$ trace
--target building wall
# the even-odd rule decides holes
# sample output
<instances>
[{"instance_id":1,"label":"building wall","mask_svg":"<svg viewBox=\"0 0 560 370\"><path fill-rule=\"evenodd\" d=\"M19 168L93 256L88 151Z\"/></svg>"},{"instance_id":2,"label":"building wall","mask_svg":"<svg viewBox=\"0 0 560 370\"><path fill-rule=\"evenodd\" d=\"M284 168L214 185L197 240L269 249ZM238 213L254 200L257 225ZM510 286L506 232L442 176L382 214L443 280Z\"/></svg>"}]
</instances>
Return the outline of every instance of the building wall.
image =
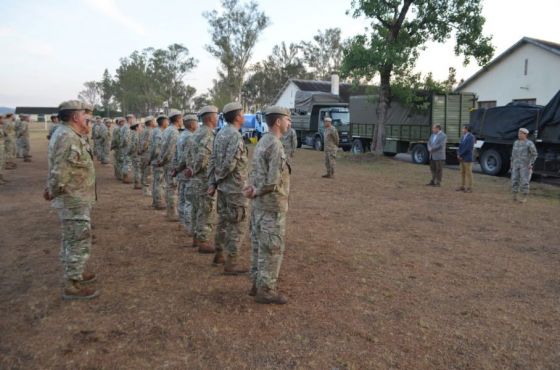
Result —
<instances>
[{"instance_id":1,"label":"building wall","mask_svg":"<svg viewBox=\"0 0 560 370\"><path fill-rule=\"evenodd\" d=\"M524 44L503 60L484 73L478 78L466 86L459 89L460 91L477 93L479 102L496 101L497 106L505 105L516 99L536 99L536 104L546 105L560 88L560 56L531 44ZM525 76L525 60L527 60L527 73Z\"/></svg>"},{"instance_id":2,"label":"building wall","mask_svg":"<svg viewBox=\"0 0 560 370\"><path fill-rule=\"evenodd\" d=\"M296 92L300 90L299 89L295 83L291 82L278 99L274 104L280 106L288 108L293 109L295 105L295 98Z\"/></svg>"}]
</instances>

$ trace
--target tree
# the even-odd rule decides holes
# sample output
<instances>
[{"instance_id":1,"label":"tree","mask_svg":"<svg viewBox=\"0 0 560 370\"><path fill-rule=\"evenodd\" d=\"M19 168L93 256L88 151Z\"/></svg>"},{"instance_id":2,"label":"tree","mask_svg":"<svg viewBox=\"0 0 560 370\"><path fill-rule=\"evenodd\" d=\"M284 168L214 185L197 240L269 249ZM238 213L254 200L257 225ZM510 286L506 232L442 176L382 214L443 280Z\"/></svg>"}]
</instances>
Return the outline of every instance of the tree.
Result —
<instances>
[{"instance_id":1,"label":"tree","mask_svg":"<svg viewBox=\"0 0 560 370\"><path fill-rule=\"evenodd\" d=\"M100 86L99 82L95 81L89 81L84 83L84 90L80 91L78 95L78 99L90 105L94 108L98 106L101 101L100 90Z\"/></svg>"},{"instance_id":2,"label":"tree","mask_svg":"<svg viewBox=\"0 0 560 370\"><path fill-rule=\"evenodd\" d=\"M192 104L191 109L194 111L198 111L203 107L207 105L211 104L211 102L208 94L204 93L199 95L192 98Z\"/></svg>"},{"instance_id":3,"label":"tree","mask_svg":"<svg viewBox=\"0 0 560 370\"><path fill-rule=\"evenodd\" d=\"M312 41L305 42L301 42L301 49L303 50L304 62L313 73L315 79L328 80L333 72L339 72L343 57L343 50L346 43L341 40L341 28L331 28L324 31L318 30L318 33L314 36Z\"/></svg>"},{"instance_id":4,"label":"tree","mask_svg":"<svg viewBox=\"0 0 560 370\"><path fill-rule=\"evenodd\" d=\"M210 26L212 45L206 45L206 50L220 61L221 68L218 72L219 79L215 81L213 92L221 94L212 98L215 100L223 100L226 96L228 101L239 99L242 87L254 47L260 34L270 23L269 19L264 12L260 11L257 3L252 1L247 4L240 4L239 0L221 0L223 10L221 14L214 10L210 12L204 12L203 16L207 19ZM219 86L220 90L216 91Z\"/></svg>"},{"instance_id":5,"label":"tree","mask_svg":"<svg viewBox=\"0 0 560 370\"><path fill-rule=\"evenodd\" d=\"M116 107L113 101L114 93L114 82L108 70L109 69L105 69L102 79L99 83L99 87L101 104L106 116L111 116L111 111L115 111Z\"/></svg>"},{"instance_id":6,"label":"tree","mask_svg":"<svg viewBox=\"0 0 560 370\"><path fill-rule=\"evenodd\" d=\"M387 113L392 95L391 82L393 74L398 75L411 70L414 66L420 51L424 50L426 43L431 41L441 43L453 37L455 38L455 55L464 55L464 64L468 64L471 58L475 58L479 65L484 65L491 59L494 49L491 43L491 38L483 35L484 18L481 14L482 7L481 0L352 0L352 14L355 18L365 16L371 20L371 32L354 37L345 52L342 68L343 74L357 78L371 79L379 73L380 82L378 108L379 123L376 127L372 143L372 151L383 153L383 140Z\"/></svg>"}]
</instances>

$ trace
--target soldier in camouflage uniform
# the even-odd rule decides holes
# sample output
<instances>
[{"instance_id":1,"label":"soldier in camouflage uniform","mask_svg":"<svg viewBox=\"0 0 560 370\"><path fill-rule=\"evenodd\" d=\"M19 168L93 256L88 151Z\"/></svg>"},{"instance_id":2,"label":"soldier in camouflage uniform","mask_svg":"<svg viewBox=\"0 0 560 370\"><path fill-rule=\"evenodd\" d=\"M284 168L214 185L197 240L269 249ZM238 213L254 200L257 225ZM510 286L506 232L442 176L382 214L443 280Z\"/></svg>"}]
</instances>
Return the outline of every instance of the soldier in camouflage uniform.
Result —
<instances>
[{"instance_id":1,"label":"soldier in camouflage uniform","mask_svg":"<svg viewBox=\"0 0 560 370\"><path fill-rule=\"evenodd\" d=\"M198 127L198 116L190 114L184 117L184 129L179 136L176 147L176 154L173 161L175 171L174 172L177 181L178 193L178 208L179 220L185 229L186 233L190 236L193 236L192 223L192 214L191 216L192 207L190 193L190 179L187 178L184 173L187 151L188 150L187 145L190 141L190 147L192 147L192 140L189 140Z\"/></svg>"},{"instance_id":2,"label":"soldier in camouflage uniform","mask_svg":"<svg viewBox=\"0 0 560 370\"><path fill-rule=\"evenodd\" d=\"M87 119L89 107L79 101L69 101L62 103L59 107L59 112L62 122L51 138L49 144L48 157L49 169L47 183L44 193L44 199L51 201L52 207L57 209L61 221L62 245L60 256L64 269L64 275L66 282L62 297L66 300L87 300L96 297L99 293L93 288L87 286L96 280L95 274L85 272L84 268L90 254L92 237L91 230L91 209L96 199L95 186L95 170L93 160L93 154L86 138L89 130Z\"/></svg>"},{"instance_id":3,"label":"soldier in camouflage uniform","mask_svg":"<svg viewBox=\"0 0 560 370\"><path fill-rule=\"evenodd\" d=\"M23 158L25 162L31 162L31 156L29 153L30 149L29 136L29 127L30 117L27 115L21 115L21 119L16 124L17 148L16 150L19 158Z\"/></svg>"},{"instance_id":4,"label":"soldier in camouflage uniform","mask_svg":"<svg viewBox=\"0 0 560 370\"><path fill-rule=\"evenodd\" d=\"M243 189L247 186L248 168L248 151L244 144L242 136L239 131L244 122L243 110L240 103L234 102L226 105L223 109L224 119L228 124L218 132L215 138L209 167L208 192L212 196L217 189L217 209L218 219L215 238L215 250L214 265L224 264L224 275L235 275L248 272L247 268L238 267L238 253L244 236L244 232L247 216L247 200L243 195ZM224 261L224 248L228 256Z\"/></svg>"},{"instance_id":5,"label":"soldier in camouflage uniform","mask_svg":"<svg viewBox=\"0 0 560 370\"><path fill-rule=\"evenodd\" d=\"M93 123L91 127L91 136L93 144L93 149L94 157L98 159L99 161L99 142L98 133L97 131L101 122L100 121L100 117L95 116L93 120Z\"/></svg>"},{"instance_id":6,"label":"soldier in camouflage uniform","mask_svg":"<svg viewBox=\"0 0 560 370\"><path fill-rule=\"evenodd\" d=\"M116 124L113 128L111 132L112 132L111 139L111 148L113 151L114 158L113 162L114 172L115 178L118 180L122 180L122 176L121 169L122 167L120 149L120 129L124 123L124 119L121 117L117 117L115 120Z\"/></svg>"},{"instance_id":7,"label":"soldier in camouflage uniform","mask_svg":"<svg viewBox=\"0 0 560 370\"><path fill-rule=\"evenodd\" d=\"M290 127L287 132L283 136L281 140L283 145L284 151L288 160L288 162L292 167L295 153L297 146L297 136L296 131L292 128L290 123Z\"/></svg>"},{"instance_id":8,"label":"soldier in camouflage uniform","mask_svg":"<svg viewBox=\"0 0 560 370\"><path fill-rule=\"evenodd\" d=\"M121 167L122 182L126 184L130 184L132 182L130 177L131 165L131 158L129 154L128 149L130 147L131 133L130 126L135 123L135 116L129 113L126 117L126 121L120 129L119 136L119 143Z\"/></svg>"},{"instance_id":9,"label":"soldier in camouflage uniform","mask_svg":"<svg viewBox=\"0 0 560 370\"><path fill-rule=\"evenodd\" d=\"M14 126L16 141L16 158L23 158L22 149L23 145L22 144L21 129L22 131L22 120L25 116L26 115L20 114L18 120L17 118L14 122Z\"/></svg>"},{"instance_id":10,"label":"soldier in camouflage uniform","mask_svg":"<svg viewBox=\"0 0 560 370\"><path fill-rule=\"evenodd\" d=\"M99 151L99 159L101 163L105 165L110 163L109 161L109 157L111 141L111 120L106 118L99 126L97 130L98 141Z\"/></svg>"},{"instance_id":11,"label":"soldier in camouflage uniform","mask_svg":"<svg viewBox=\"0 0 560 370\"><path fill-rule=\"evenodd\" d=\"M176 196L176 192L177 188L174 176L175 165L173 160L176 154L176 146L179 135L179 130L183 128L183 114L178 110L170 109L169 116L169 125L162 134L161 145L161 149L158 162L158 166L163 168L165 186L166 212L167 221L178 221L176 206L177 201Z\"/></svg>"},{"instance_id":12,"label":"soldier in camouflage uniform","mask_svg":"<svg viewBox=\"0 0 560 370\"><path fill-rule=\"evenodd\" d=\"M133 181L133 188L138 190L142 189L141 180L141 158L138 152L139 146L139 136L143 130L143 125L138 125L140 124L136 123L130 126L130 140L127 149L128 156L130 157L132 165Z\"/></svg>"},{"instance_id":13,"label":"soldier in camouflage uniform","mask_svg":"<svg viewBox=\"0 0 560 370\"><path fill-rule=\"evenodd\" d=\"M151 116L149 116L144 119L144 130L140 133L139 137L138 148L138 153L140 157L141 173L141 184L144 196L151 196L150 185L151 168L150 161L150 153L149 148L156 124L155 119Z\"/></svg>"},{"instance_id":14,"label":"soldier in camouflage uniform","mask_svg":"<svg viewBox=\"0 0 560 370\"><path fill-rule=\"evenodd\" d=\"M203 124L193 135L193 139L194 145L192 149L192 155L189 156L189 162L187 163L186 176L191 179L192 202L194 215L193 220L194 233L193 242L193 247L198 248L198 253L214 253L215 249L210 243L210 237L213 227L213 219L214 197L208 193L208 169L212 154L214 137L214 131L218 122L218 108L214 106L206 106L201 109L200 114Z\"/></svg>"},{"instance_id":15,"label":"soldier in camouflage uniform","mask_svg":"<svg viewBox=\"0 0 560 370\"><path fill-rule=\"evenodd\" d=\"M5 155L4 136L3 125L4 121L4 117L0 115L0 185L4 185L8 181L4 178L5 162Z\"/></svg>"},{"instance_id":16,"label":"soldier in camouflage uniform","mask_svg":"<svg viewBox=\"0 0 560 370\"><path fill-rule=\"evenodd\" d=\"M287 304L286 298L277 292L277 281L283 258L286 216L288 205L290 174L290 168L280 140L287 130L290 124L290 111L284 107L273 106L266 109L266 119L269 130L257 144L252 161L252 167L249 186L244 189L244 195L252 200L251 225L251 236L252 254L250 275L253 285L249 295L254 296L257 303L272 304Z\"/></svg>"},{"instance_id":17,"label":"soldier in camouflage uniform","mask_svg":"<svg viewBox=\"0 0 560 370\"><path fill-rule=\"evenodd\" d=\"M518 133L518 140L515 141L513 146L511 158L511 180L512 184L513 200L522 203L526 203L529 190L529 185L532 173L533 166L538 156L537 150L533 142L527 138L529 132L526 128L521 128ZM521 192L521 196L517 197L519 192Z\"/></svg>"},{"instance_id":18,"label":"soldier in camouflage uniform","mask_svg":"<svg viewBox=\"0 0 560 370\"><path fill-rule=\"evenodd\" d=\"M51 122L51 126L47 135L47 138L49 141L58 127L59 123L59 120L58 115L52 115L50 116Z\"/></svg>"},{"instance_id":19,"label":"soldier in camouflage uniform","mask_svg":"<svg viewBox=\"0 0 560 370\"><path fill-rule=\"evenodd\" d=\"M152 207L158 210L166 209L166 207L163 203L164 182L163 178L164 174L164 169L158 165L161 148L162 137L163 133L167 128L169 124L169 120L167 116L159 116L157 119L158 128L154 129L149 148L149 160L152 167L152 174L153 178L152 187Z\"/></svg>"},{"instance_id":20,"label":"soldier in camouflage uniform","mask_svg":"<svg viewBox=\"0 0 560 370\"><path fill-rule=\"evenodd\" d=\"M324 118L325 129L324 134L324 138L325 164L327 173L321 177L326 178L334 178L336 161L336 154L338 149L339 141L339 137L338 132L332 124L332 119L329 117Z\"/></svg>"},{"instance_id":21,"label":"soldier in camouflage uniform","mask_svg":"<svg viewBox=\"0 0 560 370\"><path fill-rule=\"evenodd\" d=\"M13 120L13 113L7 113L3 124L4 134L5 156L5 169L14 169L18 166L15 161L16 149L15 124Z\"/></svg>"}]
</instances>

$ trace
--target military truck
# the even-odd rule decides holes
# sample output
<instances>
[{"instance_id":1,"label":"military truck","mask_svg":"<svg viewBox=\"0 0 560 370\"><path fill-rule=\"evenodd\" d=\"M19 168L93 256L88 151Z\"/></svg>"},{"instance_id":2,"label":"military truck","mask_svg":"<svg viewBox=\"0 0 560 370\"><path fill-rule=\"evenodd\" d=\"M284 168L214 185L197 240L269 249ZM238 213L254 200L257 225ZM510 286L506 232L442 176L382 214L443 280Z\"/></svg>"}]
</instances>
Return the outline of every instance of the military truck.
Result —
<instances>
[{"instance_id":1,"label":"military truck","mask_svg":"<svg viewBox=\"0 0 560 370\"><path fill-rule=\"evenodd\" d=\"M511 103L505 106L483 109L478 109L472 112L471 119L472 132L478 138L475 145L482 171L489 175L504 175L510 170L510 159L513 143L517 138L518 130L523 127L530 131L529 139L535 142L538 153L538 157L533 168L533 172L540 175L560 177L560 90L546 106L529 105L521 103Z\"/></svg>"},{"instance_id":2,"label":"military truck","mask_svg":"<svg viewBox=\"0 0 560 370\"><path fill-rule=\"evenodd\" d=\"M413 162L419 164L425 164L429 162L429 156L427 145L431 132L432 125L440 124L448 139L446 150L449 164L456 161L456 152L460 139L463 126L469 124L470 118L470 112L474 109L476 100L475 95L470 93L441 95L435 94L423 94L419 103L409 106L394 100L389 108L385 127L384 152L385 156L393 156L399 153L411 153ZM350 125L351 151L356 154L368 151L371 146L373 134L378 121L377 112L377 96L352 96L349 103L350 115Z\"/></svg>"},{"instance_id":3,"label":"military truck","mask_svg":"<svg viewBox=\"0 0 560 370\"><path fill-rule=\"evenodd\" d=\"M339 96L334 94L319 92L310 92L298 91L296 94L295 107L292 113L292 127L296 132L297 136L298 148L304 145L312 146L315 150L322 151L324 148L324 117L331 117L333 125L338 131L340 140L339 146L345 150L349 150L351 146L348 133L349 129L349 115L348 104L341 101Z\"/></svg>"}]
</instances>

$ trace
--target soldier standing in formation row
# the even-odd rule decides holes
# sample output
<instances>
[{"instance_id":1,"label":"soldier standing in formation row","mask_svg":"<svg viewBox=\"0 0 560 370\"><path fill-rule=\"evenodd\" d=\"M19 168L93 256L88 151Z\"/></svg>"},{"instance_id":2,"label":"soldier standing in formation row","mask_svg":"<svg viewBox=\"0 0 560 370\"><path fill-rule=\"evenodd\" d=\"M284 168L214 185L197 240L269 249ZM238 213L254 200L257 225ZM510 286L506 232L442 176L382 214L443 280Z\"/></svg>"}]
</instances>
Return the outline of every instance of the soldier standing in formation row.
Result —
<instances>
[{"instance_id":1,"label":"soldier standing in formation row","mask_svg":"<svg viewBox=\"0 0 560 370\"><path fill-rule=\"evenodd\" d=\"M149 148L154 130L155 124L156 126L155 119L151 116L149 116L144 119L145 129L140 133L139 137L138 148L138 153L140 157L141 171L141 184L144 196L151 196L150 185L151 165L150 167Z\"/></svg>"},{"instance_id":2,"label":"soldier standing in formation row","mask_svg":"<svg viewBox=\"0 0 560 370\"><path fill-rule=\"evenodd\" d=\"M216 265L225 263L224 274L229 275L235 275L248 272L249 269L238 267L238 254L244 234L248 206L247 201L243 194L243 189L247 186L248 166L248 151L244 144L242 135L239 131L243 125L244 121L243 109L240 103L234 102L226 105L223 109L224 118L228 125L219 131L215 138L208 172L208 195L213 196L217 189L217 208L218 220L215 237L215 255L213 263ZM227 254L225 262L223 253L224 248Z\"/></svg>"},{"instance_id":3,"label":"soldier standing in formation row","mask_svg":"<svg viewBox=\"0 0 560 370\"><path fill-rule=\"evenodd\" d=\"M252 254L250 275L252 283L250 295L255 297L255 302L267 304L285 304L288 300L277 291L277 281L282 262L285 245L284 239L290 180L290 168L280 139L287 131L290 125L290 111L281 107L271 106L266 111L266 120L269 130L257 144L253 158L249 186L244 189L244 195L252 200L251 225L251 236Z\"/></svg>"},{"instance_id":4,"label":"soldier standing in formation row","mask_svg":"<svg viewBox=\"0 0 560 370\"><path fill-rule=\"evenodd\" d=\"M177 221L176 198L176 185L174 175L175 166L174 165L173 160L176 154L176 146L179 135L179 130L183 128L183 115L179 110L171 109L169 113L169 125L162 134L160 154L157 164L158 166L163 168L163 172L165 187L166 211L166 216L169 221Z\"/></svg>"},{"instance_id":5,"label":"soldier standing in formation row","mask_svg":"<svg viewBox=\"0 0 560 370\"><path fill-rule=\"evenodd\" d=\"M119 130L119 149L121 169L122 182L126 184L130 184L131 182L130 174L131 166L131 159L128 152L131 137L130 132L130 126L134 124L135 118L133 114L128 114L125 121Z\"/></svg>"},{"instance_id":6,"label":"soldier standing in formation row","mask_svg":"<svg viewBox=\"0 0 560 370\"><path fill-rule=\"evenodd\" d=\"M5 137L3 127L4 121L4 117L0 115L0 185L4 185L8 182L5 178L4 176L5 164L5 143L4 145Z\"/></svg>"},{"instance_id":7,"label":"soldier standing in formation row","mask_svg":"<svg viewBox=\"0 0 560 370\"><path fill-rule=\"evenodd\" d=\"M187 165L186 176L190 178L194 213L193 222L194 232L193 247L198 248L199 253L214 253L215 249L210 243L210 238L213 227L213 218L214 198L208 191L208 169L213 149L214 131L218 122L218 108L214 106L206 106L201 109L200 114L203 124L193 135L194 146Z\"/></svg>"},{"instance_id":8,"label":"soldier standing in formation row","mask_svg":"<svg viewBox=\"0 0 560 370\"><path fill-rule=\"evenodd\" d=\"M16 150L19 158L23 158L25 162L31 162L30 148L29 135L29 127L30 117L27 115L21 115L21 120L18 120L16 123L17 149Z\"/></svg>"},{"instance_id":9,"label":"soldier standing in formation row","mask_svg":"<svg viewBox=\"0 0 560 370\"><path fill-rule=\"evenodd\" d=\"M192 223L192 206L190 196L191 189L190 186L190 179L187 178L182 170L177 171L178 166L183 162L188 150L187 145L192 148L192 140L189 140L198 127L198 116L190 114L184 117L184 129L179 136L177 142L175 156L173 162L174 173L177 183L179 221L183 226L187 234L192 237L193 236Z\"/></svg>"},{"instance_id":10,"label":"soldier standing in formation row","mask_svg":"<svg viewBox=\"0 0 560 370\"><path fill-rule=\"evenodd\" d=\"M526 203L529 190L529 184L532 174L533 165L537 158L537 150L534 143L528 139L529 130L522 128L518 130L518 140L515 141L512 149L511 162L511 176L513 200L522 203ZM518 193L522 193L520 197L518 197Z\"/></svg>"},{"instance_id":11,"label":"soldier standing in formation row","mask_svg":"<svg viewBox=\"0 0 560 370\"><path fill-rule=\"evenodd\" d=\"M58 115L51 115L50 118L52 123L47 136L47 139L50 140L59 125L59 119Z\"/></svg>"},{"instance_id":12,"label":"soldier standing in formation row","mask_svg":"<svg viewBox=\"0 0 560 370\"><path fill-rule=\"evenodd\" d=\"M109 164L109 157L111 141L111 120L107 118L102 122L99 127L97 131L99 151L99 159L103 165Z\"/></svg>"},{"instance_id":13,"label":"soldier standing in formation row","mask_svg":"<svg viewBox=\"0 0 560 370\"><path fill-rule=\"evenodd\" d=\"M337 129L332 125L332 119L329 117L325 117L324 120L325 129L324 134L324 144L325 158L326 174L321 177L326 178L334 178L335 174L336 158L336 154L338 149L339 141L339 137Z\"/></svg>"},{"instance_id":14,"label":"soldier standing in formation row","mask_svg":"<svg viewBox=\"0 0 560 370\"><path fill-rule=\"evenodd\" d=\"M164 181L163 177L164 175L163 168L158 165L160 154L162 137L163 133L167 128L169 124L169 120L167 116L159 116L157 119L158 128L154 130L149 149L150 153L149 160L152 167L152 174L153 178L152 189L152 200L153 198L152 206L157 210L167 209L163 203Z\"/></svg>"},{"instance_id":15,"label":"soldier standing in formation row","mask_svg":"<svg viewBox=\"0 0 560 370\"><path fill-rule=\"evenodd\" d=\"M95 274L85 272L85 266L90 254L92 237L91 230L91 209L96 199L95 186L95 172L93 160L93 154L87 138L89 131L87 120L92 108L79 101L66 101L59 106L59 115L62 121L49 142L48 158L49 168L47 183L44 193L44 198L51 202L53 208L57 209L62 228L62 246L60 256L64 269L64 274L66 282L62 295L64 300L87 300L96 297L98 293L91 285L96 279Z\"/></svg>"},{"instance_id":16,"label":"soldier standing in formation row","mask_svg":"<svg viewBox=\"0 0 560 370\"><path fill-rule=\"evenodd\" d=\"M114 119L116 124L112 131L111 148L114 152L114 156L113 165L115 178L120 181L122 180L122 175L121 170L122 166L121 162L120 145L120 136L121 128L124 123L124 119L122 117L118 117Z\"/></svg>"},{"instance_id":17,"label":"soldier standing in formation row","mask_svg":"<svg viewBox=\"0 0 560 370\"><path fill-rule=\"evenodd\" d=\"M130 158L132 166L133 180L133 188L138 190L142 189L141 180L141 159L138 153L139 143L139 136L143 130L143 125L139 125L138 123L134 123L134 124L130 126L130 138L129 143L127 149L127 153Z\"/></svg>"},{"instance_id":18,"label":"soldier standing in formation row","mask_svg":"<svg viewBox=\"0 0 560 370\"><path fill-rule=\"evenodd\" d=\"M282 140L283 147L289 163L291 166L293 163L295 152L297 148L297 134L295 130L291 126L291 121L287 132L283 135Z\"/></svg>"},{"instance_id":19,"label":"soldier standing in formation row","mask_svg":"<svg viewBox=\"0 0 560 370\"><path fill-rule=\"evenodd\" d=\"M3 129L4 133L5 157L5 169L14 169L18 166L15 161L16 151L16 146L15 124L13 120L13 114L9 112L4 120Z\"/></svg>"}]
</instances>

